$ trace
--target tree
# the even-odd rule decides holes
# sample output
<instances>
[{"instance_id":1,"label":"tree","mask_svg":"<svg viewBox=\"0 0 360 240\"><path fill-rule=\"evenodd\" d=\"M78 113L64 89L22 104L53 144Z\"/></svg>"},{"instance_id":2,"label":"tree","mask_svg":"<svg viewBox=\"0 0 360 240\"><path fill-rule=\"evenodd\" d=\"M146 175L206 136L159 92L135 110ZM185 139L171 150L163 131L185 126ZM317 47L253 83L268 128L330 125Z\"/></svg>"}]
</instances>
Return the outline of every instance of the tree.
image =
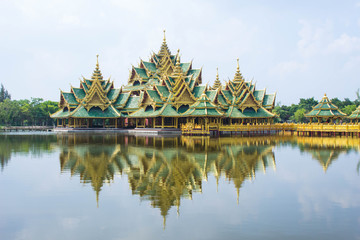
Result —
<instances>
[{"instance_id":1,"label":"tree","mask_svg":"<svg viewBox=\"0 0 360 240\"><path fill-rule=\"evenodd\" d=\"M8 125L14 125L18 124L21 120L21 113L19 105L17 101L12 101L9 99L5 99L4 101L0 103L0 120L1 124Z\"/></svg>"},{"instance_id":2,"label":"tree","mask_svg":"<svg viewBox=\"0 0 360 240\"><path fill-rule=\"evenodd\" d=\"M11 96L8 92L3 85L4 84L1 84L0 91L0 102L2 102L6 99L11 99Z\"/></svg>"},{"instance_id":3,"label":"tree","mask_svg":"<svg viewBox=\"0 0 360 240\"><path fill-rule=\"evenodd\" d=\"M349 115L355 110L357 106L354 104L350 105L348 105L345 107L341 109L341 111L348 115Z\"/></svg>"},{"instance_id":4,"label":"tree","mask_svg":"<svg viewBox=\"0 0 360 240\"><path fill-rule=\"evenodd\" d=\"M304 122L306 121L306 117L304 116L307 111L306 109L302 108L298 109L294 114L294 120L299 123Z\"/></svg>"},{"instance_id":5,"label":"tree","mask_svg":"<svg viewBox=\"0 0 360 240\"><path fill-rule=\"evenodd\" d=\"M313 96L312 98L309 98L305 99L301 98L299 104L299 108L305 109L306 112L310 112L314 106L316 106L318 103L319 102L315 100Z\"/></svg>"}]
</instances>

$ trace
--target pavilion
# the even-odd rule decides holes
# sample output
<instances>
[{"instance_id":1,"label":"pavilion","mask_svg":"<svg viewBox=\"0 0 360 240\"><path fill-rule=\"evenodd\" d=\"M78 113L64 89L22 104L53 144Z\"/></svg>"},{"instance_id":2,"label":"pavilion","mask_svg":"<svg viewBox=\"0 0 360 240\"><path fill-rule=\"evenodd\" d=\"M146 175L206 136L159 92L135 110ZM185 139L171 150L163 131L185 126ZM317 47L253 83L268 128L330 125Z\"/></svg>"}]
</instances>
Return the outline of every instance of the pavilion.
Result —
<instances>
[{"instance_id":1,"label":"pavilion","mask_svg":"<svg viewBox=\"0 0 360 240\"><path fill-rule=\"evenodd\" d=\"M153 53L148 61L140 60L138 67L132 66L127 85L120 88L114 88L114 82L109 79L104 79L100 70L99 63L97 58L96 66L91 78L82 77L79 88L71 87L69 92L60 91L59 111L50 116L57 120L57 127L85 128L100 127L122 128L127 127L160 128L180 128L181 124L190 123L204 125L212 123L225 125L234 124L248 124L271 123L276 115L272 111L274 107L276 94L267 94L265 89L257 90L253 81L245 81L240 71L238 59L234 79L221 83L218 72L213 87L202 84L202 69L194 69L191 62L181 62L179 49L176 54L172 55L167 45L165 34L159 53Z\"/></svg>"}]
</instances>

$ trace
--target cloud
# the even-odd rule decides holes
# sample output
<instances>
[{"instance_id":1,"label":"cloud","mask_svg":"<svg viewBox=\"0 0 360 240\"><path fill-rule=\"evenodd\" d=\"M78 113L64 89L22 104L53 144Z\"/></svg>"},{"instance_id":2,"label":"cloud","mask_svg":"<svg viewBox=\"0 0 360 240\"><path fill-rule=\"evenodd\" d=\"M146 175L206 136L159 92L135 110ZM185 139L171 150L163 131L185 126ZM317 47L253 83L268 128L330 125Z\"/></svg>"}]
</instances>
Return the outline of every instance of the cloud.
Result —
<instances>
[{"instance_id":1,"label":"cloud","mask_svg":"<svg viewBox=\"0 0 360 240\"><path fill-rule=\"evenodd\" d=\"M359 51L360 49L360 38L358 37L352 37L347 34L343 33L339 38L335 39L331 42L328 44L327 51L329 53L337 53L346 54L351 53L355 51Z\"/></svg>"},{"instance_id":2,"label":"cloud","mask_svg":"<svg viewBox=\"0 0 360 240\"><path fill-rule=\"evenodd\" d=\"M298 50L301 56L306 57L310 57L324 52L324 45L326 45L329 38L331 38L331 26L330 21L321 26L317 27L313 24L308 21L304 20L299 20L299 23L303 26L298 33L300 39L297 44Z\"/></svg>"},{"instance_id":3,"label":"cloud","mask_svg":"<svg viewBox=\"0 0 360 240\"><path fill-rule=\"evenodd\" d=\"M302 63L295 61L284 61L286 62L281 62L276 65L275 67L270 70L270 74L276 75L279 76L293 75L297 72L299 72L307 70L308 67L306 63Z\"/></svg>"}]
</instances>

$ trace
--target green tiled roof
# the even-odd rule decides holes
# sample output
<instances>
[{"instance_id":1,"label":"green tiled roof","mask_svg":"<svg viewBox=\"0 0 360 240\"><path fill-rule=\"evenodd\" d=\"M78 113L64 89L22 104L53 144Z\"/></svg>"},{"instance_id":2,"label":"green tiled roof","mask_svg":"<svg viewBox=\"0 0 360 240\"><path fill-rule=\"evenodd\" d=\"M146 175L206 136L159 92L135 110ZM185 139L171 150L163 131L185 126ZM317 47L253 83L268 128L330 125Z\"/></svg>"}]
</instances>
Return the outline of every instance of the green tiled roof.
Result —
<instances>
[{"instance_id":1,"label":"green tiled roof","mask_svg":"<svg viewBox=\"0 0 360 240\"><path fill-rule=\"evenodd\" d=\"M354 110L348 118L353 119L360 119L360 105L355 109L357 110Z\"/></svg>"},{"instance_id":2,"label":"green tiled roof","mask_svg":"<svg viewBox=\"0 0 360 240\"><path fill-rule=\"evenodd\" d=\"M263 108L259 108L256 112L255 110L251 108L248 108L244 110L243 113L245 115L249 118L268 118L273 117L276 115Z\"/></svg>"},{"instance_id":3,"label":"green tiled roof","mask_svg":"<svg viewBox=\"0 0 360 240\"><path fill-rule=\"evenodd\" d=\"M143 84L141 85L130 86L126 86L122 89L124 89L124 91L137 91L142 90L151 89L152 87L146 84L147 85Z\"/></svg>"},{"instance_id":4,"label":"green tiled roof","mask_svg":"<svg viewBox=\"0 0 360 240\"><path fill-rule=\"evenodd\" d=\"M190 89L193 89L195 85L195 83L196 83L194 79L192 79L189 84Z\"/></svg>"},{"instance_id":5,"label":"green tiled roof","mask_svg":"<svg viewBox=\"0 0 360 240\"><path fill-rule=\"evenodd\" d=\"M226 112L225 111L225 116L231 118L246 118L246 116L238 109L234 106L230 106Z\"/></svg>"},{"instance_id":6,"label":"green tiled roof","mask_svg":"<svg viewBox=\"0 0 360 240\"><path fill-rule=\"evenodd\" d=\"M206 88L206 86L198 86L194 87L193 92L193 96L194 94L195 98L199 98L204 92Z\"/></svg>"},{"instance_id":7,"label":"green tiled roof","mask_svg":"<svg viewBox=\"0 0 360 240\"><path fill-rule=\"evenodd\" d=\"M263 101L265 94L265 89L263 90L256 90L253 92L254 96L256 99L256 100L261 102L262 101Z\"/></svg>"},{"instance_id":8,"label":"green tiled roof","mask_svg":"<svg viewBox=\"0 0 360 240\"><path fill-rule=\"evenodd\" d=\"M110 89L112 85L112 84L110 81L106 82L106 86L102 88L106 90L105 91L111 90Z\"/></svg>"},{"instance_id":9,"label":"green tiled roof","mask_svg":"<svg viewBox=\"0 0 360 240\"><path fill-rule=\"evenodd\" d=\"M148 78L147 73L146 75L146 70L141 68L138 68L134 67L134 69L138 75L142 78Z\"/></svg>"},{"instance_id":10,"label":"green tiled roof","mask_svg":"<svg viewBox=\"0 0 360 240\"><path fill-rule=\"evenodd\" d=\"M138 109L140 106L140 96L130 96L124 108L125 109Z\"/></svg>"},{"instance_id":11,"label":"green tiled roof","mask_svg":"<svg viewBox=\"0 0 360 240\"><path fill-rule=\"evenodd\" d=\"M215 99L217 91L215 90L209 90L211 91L206 91L206 94L207 96L210 100L211 101L213 102Z\"/></svg>"},{"instance_id":12,"label":"green tiled roof","mask_svg":"<svg viewBox=\"0 0 360 240\"><path fill-rule=\"evenodd\" d=\"M220 104L225 105L225 106L228 105L224 97L220 94L218 94L217 99L218 100Z\"/></svg>"},{"instance_id":13,"label":"green tiled roof","mask_svg":"<svg viewBox=\"0 0 360 240\"><path fill-rule=\"evenodd\" d=\"M175 109L169 104L165 104L164 106L160 108L155 110L155 111L151 109L146 111L145 108L141 108L137 111L129 115L130 118L141 118L160 117L158 116L167 117L177 117L182 116L178 113L177 113Z\"/></svg>"},{"instance_id":14,"label":"green tiled roof","mask_svg":"<svg viewBox=\"0 0 360 240\"><path fill-rule=\"evenodd\" d=\"M161 108L161 112L160 116L167 117L176 117L180 116L180 114L176 112L176 111L171 105L167 104L166 104Z\"/></svg>"},{"instance_id":15,"label":"green tiled roof","mask_svg":"<svg viewBox=\"0 0 360 240\"><path fill-rule=\"evenodd\" d=\"M86 85L90 88L92 84L92 81L87 79L85 79Z\"/></svg>"},{"instance_id":16,"label":"green tiled roof","mask_svg":"<svg viewBox=\"0 0 360 240\"><path fill-rule=\"evenodd\" d=\"M229 90L222 90L222 92L224 96L226 99L231 101L232 103L233 97L233 96Z\"/></svg>"},{"instance_id":17,"label":"green tiled roof","mask_svg":"<svg viewBox=\"0 0 360 240\"><path fill-rule=\"evenodd\" d=\"M130 95L130 92L126 93L123 93L119 94L118 98L117 99L114 103L114 105L124 105L127 101Z\"/></svg>"},{"instance_id":18,"label":"green tiled roof","mask_svg":"<svg viewBox=\"0 0 360 240\"><path fill-rule=\"evenodd\" d=\"M77 102L75 97L73 93L70 93L62 92L62 96L63 95L65 100L71 105L78 105L79 103Z\"/></svg>"},{"instance_id":19,"label":"green tiled roof","mask_svg":"<svg viewBox=\"0 0 360 240\"><path fill-rule=\"evenodd\" d=\"M189 75L193 74L193 78L196 79L199 75L201 71L200 69L191 69L190 71L189 69L188 75Z\"/></svg>"},{"instance_id":20,"label":"green tiled roof","mask_svg":"<svg viewBox=\"0 0 360 240\"><path fill-rule=\"evenodd\" d=\"M159 102L163 102L160 97L158 93L156 92L158 91L152 90L147 90L147 92L152 99L157 103Z\"/></svg>"},{"instance_id":21,"label":"green tiled roof","mask_svg":"<svg viewBox=\"0 0 360 240\"><path fill-rule=\"evenodd\" d=\"M54 118L67 118L69 116L70 112L67 110L68 111L64 111L64 109L60 109L60 110L50 115L52 116L49 117Z\"/></svg>"},{"instance_id":22,"label":"green tiled roof","mask_svg":"<svg viewBox=\"0 0 360 240\"><path fill-rule=\"evenodd\" d=\"M273 105L275 100L275 94L266 94L263 99L263 104L261 105L265 106L269 105Z\"/></svg>"},{"instance_id":23,"label":"green tiled roof","mask_svg":"<svg viewBox=\"0 0 360 240\"><path fill-rule=\"evenodd\" d=\"M103 111L98 107L92 107L88 112L83 106L79 106L78 108L74 110L70 117L77 118L115 118L120 116L120 113L112 106L110 106Z\"/></svg>"},{"instance_id":24,"label":"green tiled roof","mask_svg":"<svg viewBox=\"0 0 360 240\"><path fill-rule=\"evenodd\" d=\"M338 110L331 110L317 109L313 109L313 110L306 114L304 115L307 117L344 117L347 115Z\"/></svg>"},{"instance_id":25,"label":"green tiled roof","mask_svg":"<svg viewBox=\"0 0 360 240\"><path fill-rule=\"evenodd\" d=\"M85 83L83 82L80 84L82 85L85 92L87 92L89 89Z\"/></svg>"},{"instance_id":26,"label":"green tiled roof","mask_svg":"<svg viewBox=\"0 0 360 240\"><path fill-rule=\"evenodd\" d=\"M183 72L186 73L189 69L191 65L191 63L180 63L180 66Z\"/></svg>"},{"instance_id":27,"label":"green tiled roof","mask_svg":"<svg viewBox=\"0 0 360 240\"><path fill-rule=\"evenodd\" d=\"M192 105L190 106L189 110L184 113L185 116L196 116L219 117L224 116L222 115L224 114L219 111L217 106L210 102L209 98L205 95L207 94L202 94L200 98Z\"/></svg>"},{"instance_id":28,"label":"green tiled roof","mask_svg":"<svg viewBox=\"0 0 360 240\"><path fill-rule=\"evenodd\" d=\"M83 99L85 97L85 93L84 89L78 88L72 88L72 90L73 90L76 97L80 99Z\"/></svg>"},{"instance_id":29,"label":"green tiled roof","mask_svg":"<svg viewBox=\"0 0 360 240\"><path fill-rule=\"evenodd\" d=\"M121 90L122 89L112 89L108 92L107 97L109 100L113 100L117 98Z\"/></svg>"},{"instance_id":30,"label":"green tiled roof","mask_svg":"<svg viewBox=\"0 0 360 240\"><path fill-rule=\"evenodd\" d=\"M161 94L165 97L167 98L169 95L170 94L167 87L166 86L156 85L156 87Z\"/></svg>"},{"instance_id":31,"label":"green tiled roof","mask_svg":"<svg viewBox=\"0 0 360 240\"><path fill-rule=\"evenodd\" d=\"M304 115L307 117L322 117L326 118L327 117L343 117L347 115L343 113L342 113L335 104L331 103L331 102L326 95L325 95L317 105L313 107L313 109L308 113Z\"/></svg>"},{"instance_id":32,"label":"green tiled roof","mask_svg":"<svg viewBox=\"0 0 360 240\"><path fill-rule=\"evenodd\" d=\"M263 108L259 108L256 112L253 108L249 108L245 109L242 113L237 107L233 106L230 106L228 110L226 111L225 116L231 118L270 118L275 116L276 115L272 113Z\"/></svg>"},{"instance_id":33,"label":"green tiled roof","mask_svg":"<svg viewBox=\"0 0 360 240\"><path fill-rule=\"evenodd\" d=\"M157 70L156 65L154 63L148 62L142 61L144 62L142 62L147 69L152 72L156 72Z\"/></svg>"}]
</instances>

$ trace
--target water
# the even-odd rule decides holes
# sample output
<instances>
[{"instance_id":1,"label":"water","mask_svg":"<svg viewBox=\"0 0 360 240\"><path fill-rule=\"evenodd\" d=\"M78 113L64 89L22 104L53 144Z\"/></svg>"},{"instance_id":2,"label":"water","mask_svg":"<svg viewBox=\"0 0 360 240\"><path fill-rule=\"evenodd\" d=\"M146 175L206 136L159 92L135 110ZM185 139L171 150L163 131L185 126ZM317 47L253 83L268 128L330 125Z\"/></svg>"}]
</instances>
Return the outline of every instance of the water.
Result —
<instances>
[{"instance_id":1,"label":"water","mask_svg":"<svg viewBox=\"0 0 360 240\"><path fill-rule=\"evenodd\" d=\"M0 239L291 239L360 239L360 157L359 152L360 140L356 138L318 138L274 137L229 138L186 137L170 138L148 137L134 137L118 135L54 134L0 135Z\"/></svg>"}]
</instances>

